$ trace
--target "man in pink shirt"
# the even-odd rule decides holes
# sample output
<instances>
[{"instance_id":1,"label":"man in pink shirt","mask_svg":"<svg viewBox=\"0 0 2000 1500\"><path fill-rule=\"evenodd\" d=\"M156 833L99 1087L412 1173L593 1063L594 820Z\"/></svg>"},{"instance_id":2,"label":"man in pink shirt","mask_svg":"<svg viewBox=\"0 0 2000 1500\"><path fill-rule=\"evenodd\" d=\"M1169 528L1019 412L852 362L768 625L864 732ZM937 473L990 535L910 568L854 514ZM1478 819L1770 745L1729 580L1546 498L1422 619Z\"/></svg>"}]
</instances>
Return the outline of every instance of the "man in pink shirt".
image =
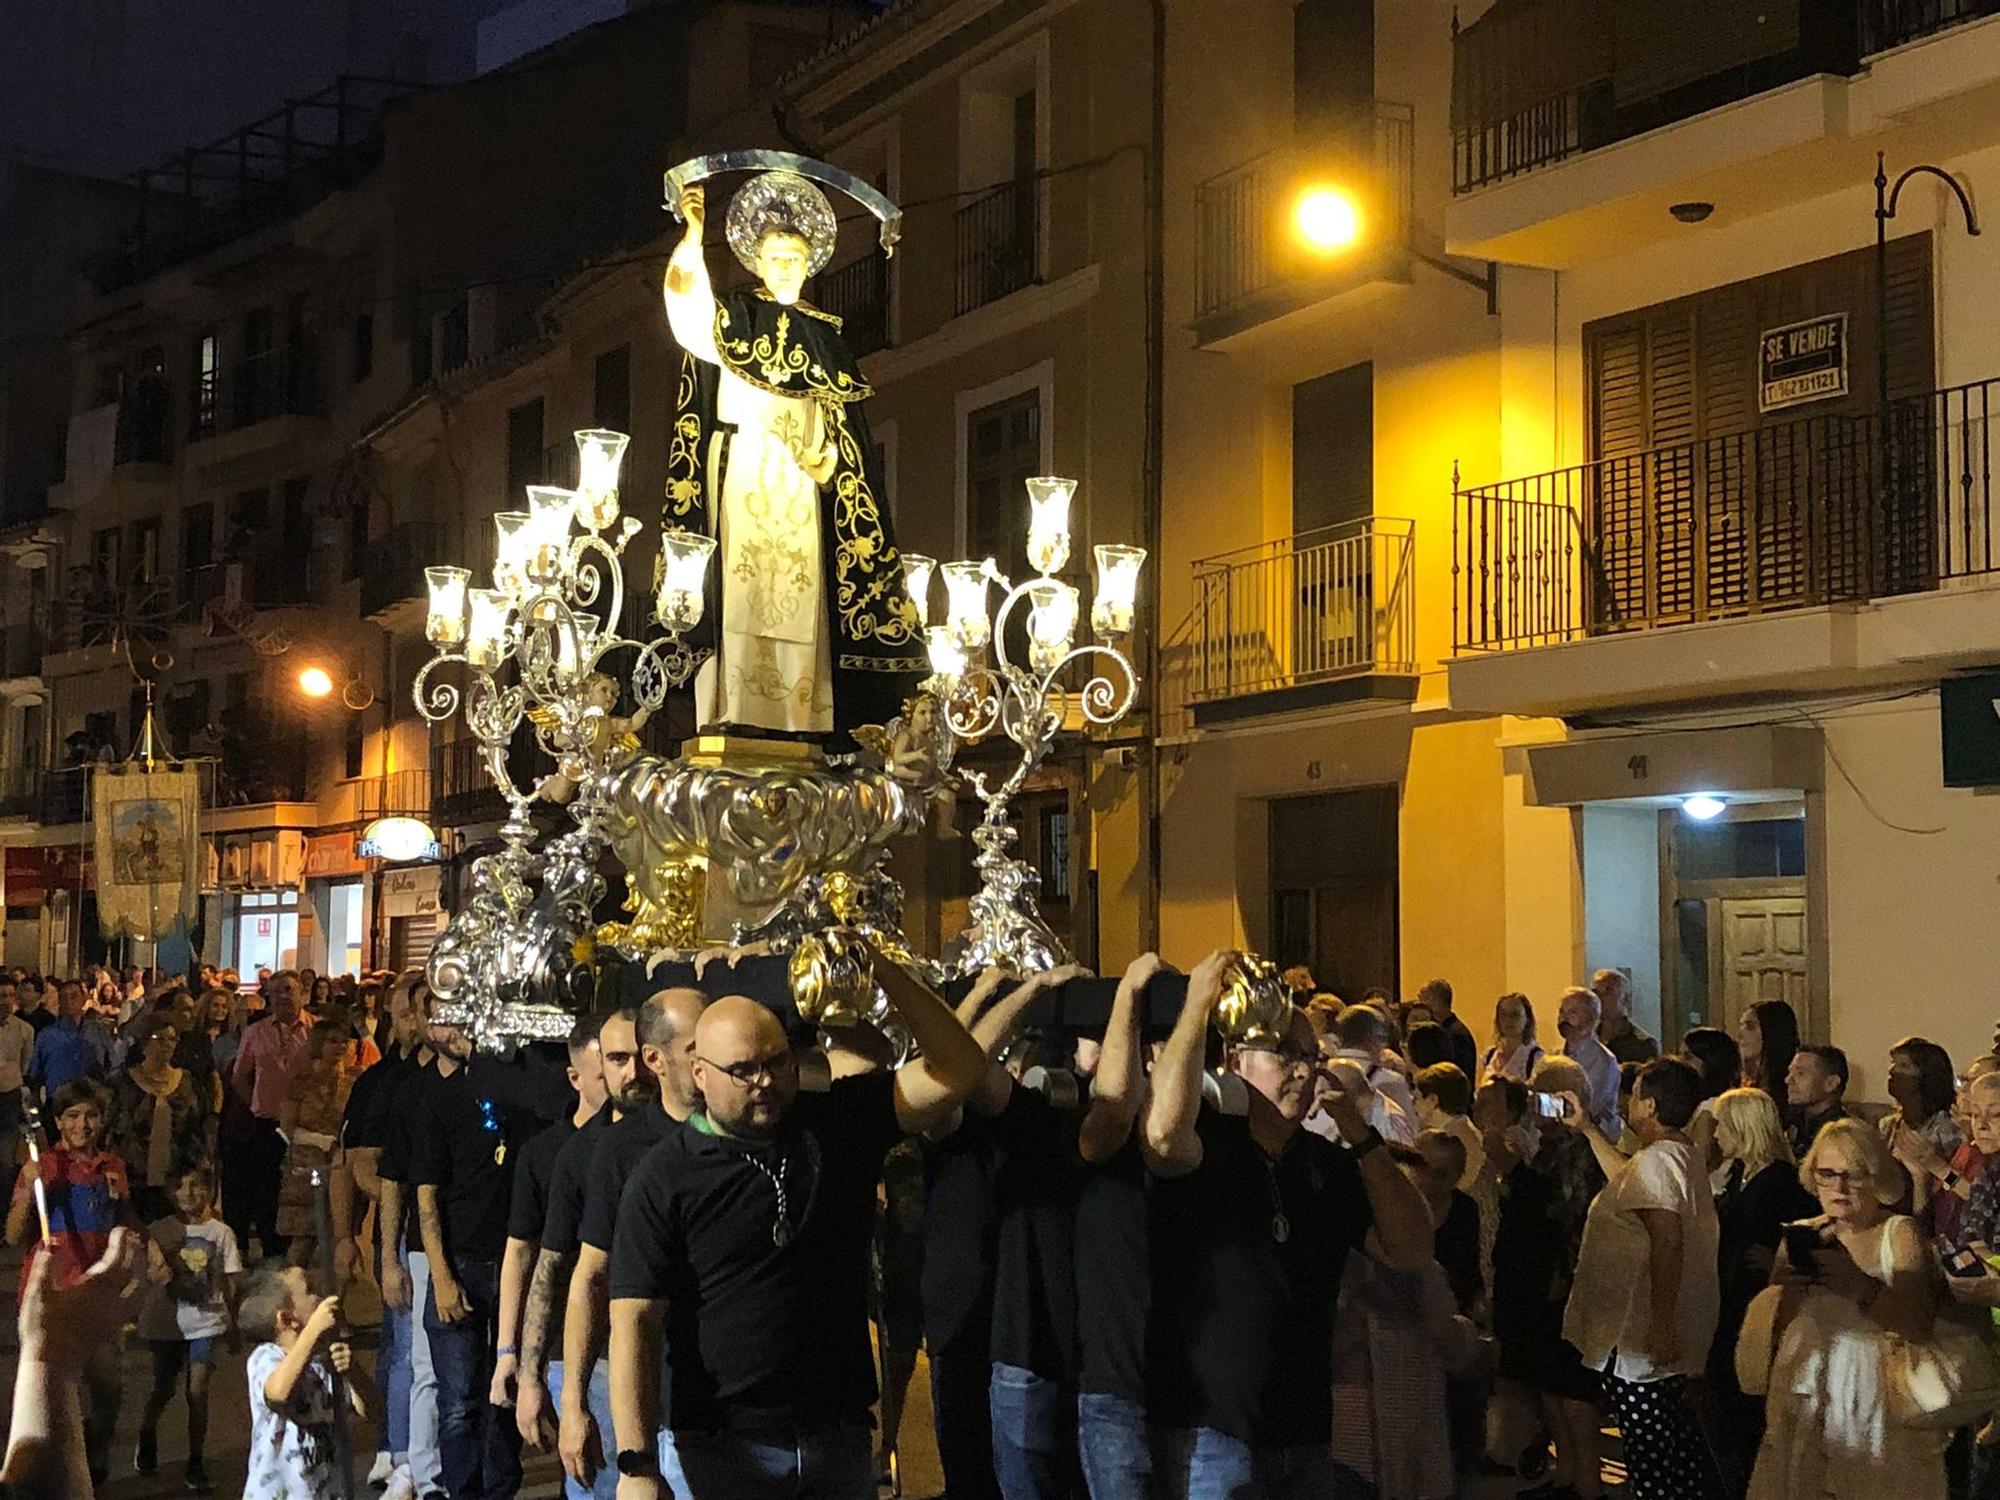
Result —
<instances>
[{"instance_id":1,"label":"man in pink shirt","mask_svg":"<svg viewBox=\"0 0 2000 1500\"><path fill-rule=\"evenodd\" d=\"M302 990L297 976L289 970L274 972L264 984L270 1007L265 1016L246 1028L235 1062L230 1085L255 1118L254 1133L246 1144L246 1176L250 1189L242 1220L247 1228L254 1228L264 1255L283 1255L289 1242L276 1232L277 1207L286 1147L279 1130L279 1116L293 1089L295 1067L305 1052L311 1024L302 1016Z\"/></svg>"}]
</instances>

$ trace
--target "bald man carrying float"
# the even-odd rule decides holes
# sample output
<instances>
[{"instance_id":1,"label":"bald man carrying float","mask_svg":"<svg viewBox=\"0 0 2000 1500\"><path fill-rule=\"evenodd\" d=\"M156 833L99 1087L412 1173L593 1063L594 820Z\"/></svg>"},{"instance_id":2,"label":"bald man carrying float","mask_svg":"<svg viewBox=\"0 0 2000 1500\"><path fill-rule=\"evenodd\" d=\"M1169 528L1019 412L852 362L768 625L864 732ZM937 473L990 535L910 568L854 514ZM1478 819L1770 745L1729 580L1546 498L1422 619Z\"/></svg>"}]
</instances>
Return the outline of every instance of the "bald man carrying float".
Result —
<instances>
[{"instance_id":1,"label":"bald man carrying float","mask_svg":"<svg viewBox=\"0 0 2000 1500\"><path fill-rule=\"evenodd\" d=\"M876 1494L868 1413L876 1392L865 1302L876 1190L885 1154L899 1138L941 1126L986 1074L985 1036L1012 1023L1040 985L1022 985L982 1017L977 1038L928 987L878 953L874 975L922 1052L900 1069L839 1079L824 1093L800 1094L796 1058L774 1013L747 998L719 998L704 1012L696 1032L694 1075L705 1106L651 1152L631 1177L620 1208L610 1264L612 1401L618 1448L619 1500L662 1500L670 1491L659 1470L654 1435L665 1417L682 1473L673 1490L683 1500L752 1500L765 1495L800 1500L870 1500ZM969 1017L999 981L989 975L960 1012ZM669 1411L659 1410L664 1362Z\"/></svg>"}]
</instances>

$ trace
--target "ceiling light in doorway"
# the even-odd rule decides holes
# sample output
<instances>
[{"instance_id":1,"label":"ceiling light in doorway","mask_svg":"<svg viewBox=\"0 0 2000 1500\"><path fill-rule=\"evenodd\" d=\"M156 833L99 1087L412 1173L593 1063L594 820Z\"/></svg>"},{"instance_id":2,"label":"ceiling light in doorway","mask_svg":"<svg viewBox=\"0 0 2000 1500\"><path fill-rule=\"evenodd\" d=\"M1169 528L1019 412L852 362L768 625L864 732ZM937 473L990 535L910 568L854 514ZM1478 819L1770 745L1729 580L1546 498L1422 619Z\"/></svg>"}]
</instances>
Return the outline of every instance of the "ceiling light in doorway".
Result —
<instances>
[{"instance_id":1,"label":"ceiling light in doorway","mask_svg":"<svg viewBox=\"0 0 2000 1500\"><path fill-rule=\"evenodd\" d=\"M1687 201L1671 204L1669 212L1676 220L1685 224L1697 224L1706 221L1714 212L1714 204L1704 201Z\"/></svg>"},{"instance_id":2,"label":"ceiling light in doorway","mask_svg":"<svg viewBox=\"0 0 2000 1500\"><path fill-rule=\"evenodd\" d=\"M1682 810L1687 817L1700 822L1712 821L1725 811L1728 802L1717 794L1702 793L1689 796L1682 802Z\"/></svg>"}]
</instances>

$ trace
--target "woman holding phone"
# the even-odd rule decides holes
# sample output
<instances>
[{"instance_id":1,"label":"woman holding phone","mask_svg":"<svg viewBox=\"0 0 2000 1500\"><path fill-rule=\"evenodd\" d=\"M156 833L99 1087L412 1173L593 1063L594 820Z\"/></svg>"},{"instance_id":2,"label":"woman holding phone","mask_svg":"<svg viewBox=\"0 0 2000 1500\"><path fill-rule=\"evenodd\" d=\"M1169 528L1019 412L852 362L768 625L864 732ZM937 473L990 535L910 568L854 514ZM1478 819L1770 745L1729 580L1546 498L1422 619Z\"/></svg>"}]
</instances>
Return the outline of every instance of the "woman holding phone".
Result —
<instances>
[{"instance_id":1,"label":"woman holding phone","mask_svg":"<svg viewBox=\"0 0 2000 1500\"><path fill-rule=\"evenodd\" d=\"M1944 1433L1897 1424L1892 1416L1885 1379L1893 1340L1926 1340L1937 1312L1936 1268L1915 1220L1888 1210L1902 1192L1901 1177L1878 1131L1859 1119L1847 1118L1823 1126L1800 1170L1802 1184L1819 1199L1820 1216L1787 1227L1771 1281L1785 1290L1776 1321L1776 1348L1769 1377L1765 1434L1750 1485L1749 1500L1945 1500Z\"/></svg>"}]
</instances>

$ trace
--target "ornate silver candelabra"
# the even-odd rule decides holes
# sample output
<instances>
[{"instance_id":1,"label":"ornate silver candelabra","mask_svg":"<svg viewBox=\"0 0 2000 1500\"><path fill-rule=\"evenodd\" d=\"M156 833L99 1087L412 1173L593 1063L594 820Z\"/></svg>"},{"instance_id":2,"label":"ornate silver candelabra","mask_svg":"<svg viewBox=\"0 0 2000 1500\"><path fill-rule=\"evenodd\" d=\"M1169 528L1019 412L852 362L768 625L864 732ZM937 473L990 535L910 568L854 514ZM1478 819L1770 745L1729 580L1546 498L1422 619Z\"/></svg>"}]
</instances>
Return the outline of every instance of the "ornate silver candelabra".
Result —
<instances>
[{"instance_id":1,"label":"ornate silver candelabra","mask_svg":"<svg viewBox=\"0 0 2000 1500\"><path fill-rule=\"evenodd\" d=\"M479 747L483 767L507 805L500 850L474 863L471 894L434 947L427 970L444 1019L464 1026L483 1043L498 1045L508 1038L560 1038L568 1033L578 969L592 937L592 907L604 892L597 859L611 840L606 778L637 754L637 731L699 664L682 637L699 622L712 539L684 532L664 533L652 616L665 633L641 642L618 633L625 607L624 554L643 524L619 513L618 475L629 438L613 431L578 431L580 485L575 489L530 485L527 510L499 513L492 588L472 588L470 570L455 566L430 567L427 636L437 650L412 687L418 711L433 724L460 714ZM524 721L555 768L532 785L518 784L508 754ZM535 801L567 807L573 826L536 848ZM632 653L626 676L637 708L620 717L621 683L604 664L616 652ZM445 666L465 669L464 687L439 675Z\"/></svg>"},{"instance_id":2,"label":"ornate silver candelabra","mask_svg":"<svg viewBox=\"0 0 2000 1500\"><path fill-rule=\"evenodd\" d=\"M963 767L957 773L985 809L973 836L981 887L970 902L971 921L957 965L963 974L997 964L1023 974L1046 970L1071 957L1041 915L1037 872L1010 853L1018 834L1009 820L1010 805L1073 718L1102 729L1122 721L1136 701L1139 678L1122 645L1132 630L1137 581L1146 553L1135 547L1100 545L1095 548L1098 578L1090 622L1098 641L1077 645L1078 590L1056 576L1070 556L1069 512L1076 481L1042 476L1026 481L1031 509L1027 557L1037 576L1016 586L989 558L944 565L948 615L943 625L928 624L934 558L905 556L910 592L927 627L933 690L941 703L943 724L955 741L970 745L1002 732L1018 750L1017 761L1005 777ZM1010 660L1009 625L1021 604L1027 603L1027 665ZM1067 684L1073 665L1089 662L1089 676L1079 689ZM1000 604L988 615L990 585L1000 588Z\"/></svg>"}]
</instances>

